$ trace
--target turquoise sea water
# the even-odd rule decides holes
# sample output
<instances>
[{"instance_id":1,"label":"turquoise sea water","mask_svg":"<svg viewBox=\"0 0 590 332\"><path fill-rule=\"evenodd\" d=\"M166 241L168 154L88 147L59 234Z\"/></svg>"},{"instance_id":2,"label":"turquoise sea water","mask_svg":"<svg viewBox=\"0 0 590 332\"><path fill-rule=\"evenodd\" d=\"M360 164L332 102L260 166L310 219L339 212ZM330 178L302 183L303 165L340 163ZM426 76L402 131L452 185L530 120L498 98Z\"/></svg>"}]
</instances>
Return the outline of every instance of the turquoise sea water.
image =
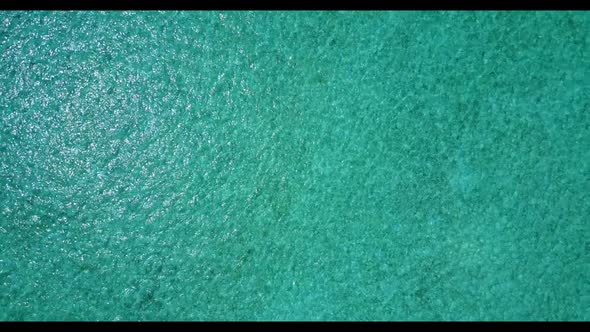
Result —
<instances>
[{"instance_id":1,"label":"turquoise sea water","mask_svg":"<svg viewBox=\"0 0 590 332\"><path fill-rule=\"evenodd\" d=\"M590 13L577 12L0 12L0 320L590 320Z\"/></svg>"}]
</instances>

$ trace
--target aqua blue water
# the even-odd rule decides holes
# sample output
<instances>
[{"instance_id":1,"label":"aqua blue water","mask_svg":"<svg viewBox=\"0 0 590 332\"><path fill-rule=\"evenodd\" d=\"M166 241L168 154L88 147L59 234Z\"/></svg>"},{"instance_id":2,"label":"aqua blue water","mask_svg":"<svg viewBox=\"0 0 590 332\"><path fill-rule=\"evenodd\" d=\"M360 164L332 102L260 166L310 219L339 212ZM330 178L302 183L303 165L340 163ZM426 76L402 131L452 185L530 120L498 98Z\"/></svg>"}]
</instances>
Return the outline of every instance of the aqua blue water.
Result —
<instances>
[{"instance_id":1,"label":"aqua blue water","mask_svg":"<svg viewBox=\"0 0 590 332\"><path fill-rule=\"evenodd\" d=\"M0 12L0 320L590 320L589 218L590 214L590 14L586 12Z\"/></svg>"}]
</instances>

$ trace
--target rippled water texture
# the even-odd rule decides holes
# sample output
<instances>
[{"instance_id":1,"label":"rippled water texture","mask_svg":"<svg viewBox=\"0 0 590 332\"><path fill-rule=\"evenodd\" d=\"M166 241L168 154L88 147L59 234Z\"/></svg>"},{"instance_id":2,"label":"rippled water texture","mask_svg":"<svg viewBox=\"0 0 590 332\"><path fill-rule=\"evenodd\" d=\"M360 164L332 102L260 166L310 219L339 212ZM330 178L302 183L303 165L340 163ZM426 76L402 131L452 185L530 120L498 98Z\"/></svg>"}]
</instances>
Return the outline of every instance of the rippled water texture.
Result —
<instances>
[{"instance_id":1,"label":"rippled water texture","mask_svg":"<svg viewBox=\"0 0 590 332\"><path fill-rule=\"evenodd\" d=\"M0 12L0 320L501 320L590 320L589 224L590 208L590 13L577 12Z\"/></svg>"}]
</instances>

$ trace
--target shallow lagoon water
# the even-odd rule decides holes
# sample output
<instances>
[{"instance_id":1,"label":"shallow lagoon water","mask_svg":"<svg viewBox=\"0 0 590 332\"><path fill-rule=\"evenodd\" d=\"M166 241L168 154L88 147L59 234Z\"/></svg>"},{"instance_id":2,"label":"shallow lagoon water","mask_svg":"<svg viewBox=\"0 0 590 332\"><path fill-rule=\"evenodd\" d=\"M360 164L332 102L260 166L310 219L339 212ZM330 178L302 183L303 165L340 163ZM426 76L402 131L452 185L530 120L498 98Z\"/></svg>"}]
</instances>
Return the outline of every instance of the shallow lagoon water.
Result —
<instances>
[{"instance_id":1,"label":"shallow lagoon water","mask_svg":"<svg viewBox=\"0 0 590 332\"><path fill-rule=\"evenodd\" d=\"M0 12L0 320L590 320L589 214L590 204L589 13L577 12Z\"/></svg>"}]
</instances>

